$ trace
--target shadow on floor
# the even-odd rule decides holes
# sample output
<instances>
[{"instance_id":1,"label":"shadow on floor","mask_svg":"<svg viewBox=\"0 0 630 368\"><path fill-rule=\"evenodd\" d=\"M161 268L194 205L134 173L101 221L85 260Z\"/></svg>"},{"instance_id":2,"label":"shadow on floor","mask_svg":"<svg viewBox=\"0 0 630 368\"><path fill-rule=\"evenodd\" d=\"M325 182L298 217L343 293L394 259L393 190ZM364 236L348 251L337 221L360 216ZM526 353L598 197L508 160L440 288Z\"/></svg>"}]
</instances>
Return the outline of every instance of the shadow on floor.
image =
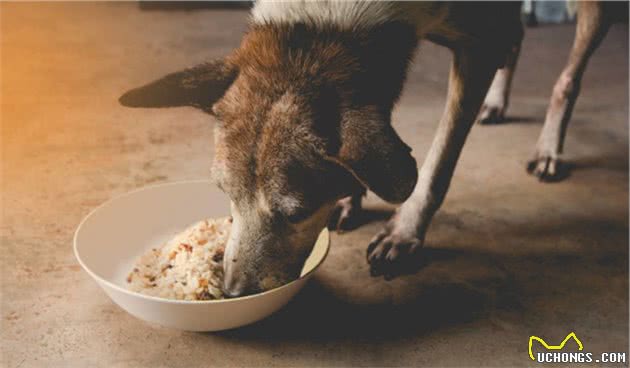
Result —
<instances>
[{"instance_id":1,"label":"shadow on floor","mask_svg":"<svg viewBox=\"0 0 630 368\"><path fill-rule=\"evenodd\" d=\"M430 244L422 250L419 265L413 272L388 283L380 279L371 279L364 263L360 267L356 262L363 262L365 244L354 244L352 240L338 245L357 252L341 252L337 258L329 260L334 265L326 276L313 279L299 295L284 308L269 318L249 326L211 335L235 341L253 341L262 343L335 342L354 340L369 343L427 336L435 331L454 326L462 327L476 321L492 319L496 315L506 316L518 323L524 315L533 320L544 320L547 313L557 313L569 321L578 318L585 310L566 306L595 304L600 296L597 292L586 294L582 290L598 290L600 280L593 275L609 280L628 280L627 218L613 220L585 214L568 217L561 212L547 212L543 222L537 217L516 217L509 221L501 218L486 218L474 209L453 214L442 211L435 218L432 231L449 234L447 244ZM626 170L618 162L627 162L627 158L602 156L575 161L573 168L582 169L593 167L614 170ZM355 227L386 220L394 212L390 207L367 208ZM488 237L480 236L479 228L492 232L491 240L502 239L503 247L496 245L498 251L487 251L479 242ZM583 245L577 248L562 247L566 242ZM346 271L354 267L362 270Z\"/></svg>"},{"instance_id":2,"label":"shadow on floor","mask_svg":"<svg viewBox=\"0 0 630 368\"><path fill-rule=\"evenodd\" d=\"M540 118L528 116L513 116L509 115L504 118L504 120L498 125L505 124L524 124L535 123L540 122Z\"/></svg>"},{"instance_id":3,"label":"shadow on floor","mask_svg":"<svg viewBox=\"0 0 630 368\"><path fill-rule=\"evenodd\" d=\"M380 222L388 220L394 213L394 209L376 208L362 208L360 212L350 220L344 224L343 231L351 231L368 224L375 222ZM331 230L336 231L336 226L339 219L340 209L336 209L330 219L328 228Z\"/></svg>"},{"instance_id":4,"label":"shadow on floor","mask_svg":"<svg viewBox=\"0 0 630 368\"><path fill-rule=\"evenodd\" d=\"M365 341L379 341L422 335L436 329L451 325L467 323L484 315L495 304L494 295L516 286L510 284L510 277L495 276L472 282L453 279L427 281L407 290L404 303L357 304L339 297L333 289L315 279L286 307L266 320L239 329L222 332L218 334L227 338L253 340L265 339L280 340L314 340L357 339ZM469 258L466 253L454 250L434 249L425 249L425 257L432 259L433 264L441 262L444 266L459 259ZM510 303L511 308L516 308L518 303Z\"/></svg>"},{"instance_id":5,"label":"shadow on floor","mask_svg":"<svg viewBox=\"0 0 630 368\"><path fill-rule=\"evenodd\" d=\"M378 279L370 279L365 269L359 272L337 271L334 277L317 277L287 306L271 317L249 326L212 335L236 341L254 341L265 343L312 341L342 341L353 340L370 343L425 336L434 331L454 326L462 326L478 320L488 320L499 314L518 323L525 314L532 320L543 320L548 313L561 313L566 320L578 318L584 310L566 306L585 305L597 302L599 293L584 294L583 290L596 290L600 281L592 275L611 280L625 279L628 271L627 224L598 219L566 218L561 222L534 224L528 228L512 227L508 235L501 229L497 233L510 239L519 238L518 244L505 244L508 249L518 247L521 242L534 244L556 241L546 237L560 233L573 234L586 244L590 244L589 235L607 233L611 236L598 238L607 245L597 249L540 251L534 248L527 252L490 252L470 249L460 243L456 249L443 244L439 248L427 247L423 249L424 267L414 275L404 276L388 283ZM338 258L333 261L339 270L352 266L356 260ZM466 226L457 231L464 239L469 230Z\"/></svg>"},{"instance_id":6,"label":"shadow on floor","mask_svg":"<svg viewBox=\"0 0 630 368\"><path fill-rule=\"evenodd\" d=\"M556 183L565 181L576 171L596 169L594 170L605 170L623 172L627 173L628 163L628 158L626 157L615 155L605 155L607 156L591 157L582 157L569 161L558 160L556 164L556 174L552 177L547 177L540 180L546 183ZM527 171L531 176L537 164L536 161L529 161L527 167Z\"/></svg>"},{"instance_id":7,"label":"shadow on floor","mask_svg":"<svg viewBox=\"0 0 630 368\"><path fill-rule=\"evenodd\" d=\"M584 157L578 158L566 163L569 171L589 169L602 169L614 171L624 172L627 174L629 159L627 155L620 155L610 153L612 154L598 156Z\"/></svg>"}]
</instances>

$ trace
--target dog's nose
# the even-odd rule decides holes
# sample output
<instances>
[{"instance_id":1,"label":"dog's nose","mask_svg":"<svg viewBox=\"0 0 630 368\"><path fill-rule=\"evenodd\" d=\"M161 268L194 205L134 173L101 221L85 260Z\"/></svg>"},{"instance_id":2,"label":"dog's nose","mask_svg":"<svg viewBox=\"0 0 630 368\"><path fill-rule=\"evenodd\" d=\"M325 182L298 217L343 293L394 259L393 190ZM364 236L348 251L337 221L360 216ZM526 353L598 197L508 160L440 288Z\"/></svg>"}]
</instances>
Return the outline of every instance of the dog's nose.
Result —
<instances>
[{"instance_id":1,"label":"dog's nose","mask_svg":"<svg viewBox=\"0 0 630 368\"><path fill-rule=\"evenodd\" d=\"M223 292L226 297L231 298L242 296L246 294L246 290L245 283L241 279L233 277L226 275L223 285Z\"/></svg>"},{"instance_id":2,"label":"dog's nose","mask_svg":"<svg viewBox=\"0 0 630 368\"><path fill-rule=\"evenodd\" d=\"M223 292L226 298L234 298L239 297L245 295L245 289L241 288L236 289L232 288L227 288L225 286Z\"/></svg>"}]
</instances>

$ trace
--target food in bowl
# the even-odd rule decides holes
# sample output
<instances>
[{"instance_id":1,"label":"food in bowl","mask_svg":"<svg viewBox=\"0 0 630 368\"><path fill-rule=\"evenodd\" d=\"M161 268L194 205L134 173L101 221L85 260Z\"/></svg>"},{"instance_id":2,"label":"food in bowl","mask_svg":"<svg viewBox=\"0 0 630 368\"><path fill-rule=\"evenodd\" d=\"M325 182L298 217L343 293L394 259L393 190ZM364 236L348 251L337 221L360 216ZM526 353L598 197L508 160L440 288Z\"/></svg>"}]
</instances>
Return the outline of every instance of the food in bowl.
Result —
<instances>
[{"instance_id":1,"label":"food in bowl","mask_svg":"<svg viewBox=\"0 0 630 368\"><path fill-rule=\"evenodd\" d=\"M127 278L128 288L133 291L152 296L170 299L185 300L211 300L223 298L222 288L223 276L223 255L228 239L232 221L231 216L217 219L208 219L195 223L166 243L160 248L153 248L139 258Z\"/></svg>"}]
</instances>

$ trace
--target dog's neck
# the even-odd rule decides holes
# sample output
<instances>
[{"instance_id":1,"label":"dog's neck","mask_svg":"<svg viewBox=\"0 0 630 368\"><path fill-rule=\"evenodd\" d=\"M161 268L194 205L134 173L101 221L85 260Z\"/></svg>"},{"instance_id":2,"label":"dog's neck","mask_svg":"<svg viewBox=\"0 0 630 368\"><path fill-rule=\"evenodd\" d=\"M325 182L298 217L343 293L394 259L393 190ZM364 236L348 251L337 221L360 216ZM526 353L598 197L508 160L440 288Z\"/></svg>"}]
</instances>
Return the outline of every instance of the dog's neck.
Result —
<instances>
[{"instance_id":1,"label":"dog's neck","mask_svg":"<svg viewBox=\"0 0 630 368\"><path fill-rule=\"evenodd\" d=\"M333 0L313 1L272 1L258 0L252 10L251 18L253 23L260 24L285 24L308 23L321 27L333 26L345 30L368 30L390 22L404 22L413 25L419 34L423 33L445 14L443 4L436 2L426 2L416 3L411 6L406 2Z\"/></svg>"},{"instance_id":2,"label":"dog's neck","mask_svg":"<svg viewBox=\"0 0 630 368\"><path fill-rule=\"evenodd\" d=\"M283 24L290 24L310 22L315 25L322 27L334 25L342 29L368 29L373 28L381 24L400 19L402 14L398 13L397 8L390 3L382 2L326 1L258 1L252 10L252 21L259 24L270 23Z\"/></svg>"}]
</instances>

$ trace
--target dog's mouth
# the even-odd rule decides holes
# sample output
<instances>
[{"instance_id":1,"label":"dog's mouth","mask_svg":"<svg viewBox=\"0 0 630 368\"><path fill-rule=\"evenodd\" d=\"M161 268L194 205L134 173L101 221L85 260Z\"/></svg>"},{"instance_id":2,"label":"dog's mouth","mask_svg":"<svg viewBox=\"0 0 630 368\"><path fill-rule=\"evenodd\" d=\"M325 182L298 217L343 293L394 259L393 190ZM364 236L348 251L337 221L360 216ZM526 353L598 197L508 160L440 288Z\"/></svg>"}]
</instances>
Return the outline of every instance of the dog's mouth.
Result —
<instances>
[{"instance_id":1,"label":"dog's mouth","mask_svg":"<svg viewBox=\"0 0 630 368\"><path fill-rule=\"evenodd\" d=\"M275 289L298 279L299 275L293 278L280 278L276 276L268 276L264 277L258 281L251 283L240 282L240 280L234 281L224 281L223 290L223 294L228 298L233 298L256 294Z\"/></svg>"}]
</instances>

